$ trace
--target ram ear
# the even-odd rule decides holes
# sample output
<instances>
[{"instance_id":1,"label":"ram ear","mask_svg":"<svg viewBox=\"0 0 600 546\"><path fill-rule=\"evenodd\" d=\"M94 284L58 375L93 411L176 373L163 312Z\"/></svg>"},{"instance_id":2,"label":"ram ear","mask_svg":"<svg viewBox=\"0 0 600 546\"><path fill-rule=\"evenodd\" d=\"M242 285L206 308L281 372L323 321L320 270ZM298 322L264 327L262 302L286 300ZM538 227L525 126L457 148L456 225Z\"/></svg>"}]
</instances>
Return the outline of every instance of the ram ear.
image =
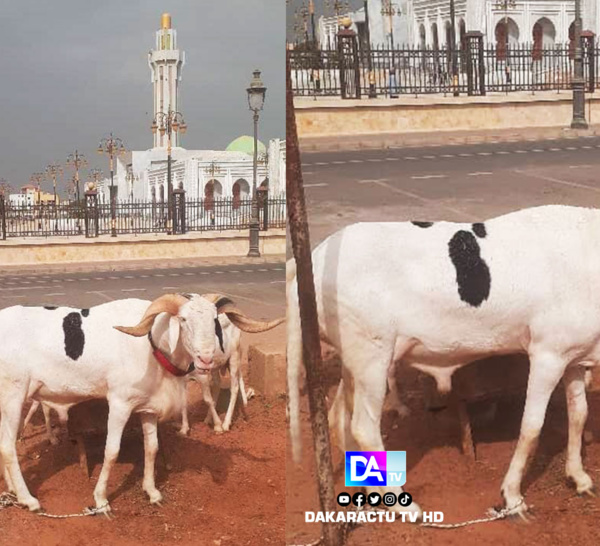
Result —
<instances>
[{"instance_id":1,"label":"ram ear","mask_svg":"<svg viewBox=\"0 0 600 546\"><path fill-rule=\"evenodd\" d=\"M178 316L171 316L169 320L169 348L172 355L176 350L180 335L180 322Z\"/></svg>"}]
</instances>

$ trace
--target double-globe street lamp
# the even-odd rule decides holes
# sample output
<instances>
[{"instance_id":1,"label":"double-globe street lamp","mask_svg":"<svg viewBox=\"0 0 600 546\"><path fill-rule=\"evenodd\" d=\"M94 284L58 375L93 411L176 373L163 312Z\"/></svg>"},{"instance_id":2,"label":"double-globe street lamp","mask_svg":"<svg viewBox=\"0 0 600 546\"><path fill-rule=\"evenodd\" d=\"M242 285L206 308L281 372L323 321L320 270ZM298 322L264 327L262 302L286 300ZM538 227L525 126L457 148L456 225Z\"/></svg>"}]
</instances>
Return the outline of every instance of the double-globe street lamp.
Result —
<instances>
[{"instance_id":1,"label":"double-globe street lamp","mask_svg":"<svg viewBox=\"0 0 600 546\"><path fill-rule=\"evenodd\" d=\"M37 204L39 205L41 202L41 183L44 178L44 173L42 172L36 172L31 175L30 179L30 183L33 185L37 186Z\"/></svg>"},{"instance_id":2,"label":"double-globe street lamp","mask_svg":"<svg viewBox=\"0 0 600 546\"><path fill-rule=\"evenodd\" d=\"M50 163L46 168L45 173L47 178L53 182L54 202L55 210L57 205L57 177L63 175L63 169L61 165L57 163Z\"/></svg>"},{"instance_id":3,"label":"double-globe street lamp","mask_svg":"<svg viewBox=\"0 0 600 546\"><path fill-rule=\"evenodd\" d=\"M80 201L80 186L79 169L88 165L87 159L85 158L84 154L80 153L77 149L67 157L66 166L74 168L75 172L74 179L75 188L76 192L76 198L78 205Z\"/></svg>"},{"instance_id":4,"label":"double-globe street lamp","mask_svg":"<svg viewBox=\"0 0 600 546\"><path fill-rule=\"evenodd\" d=\"M123 141L111 133L109 136L102 138L98 146L97 151L100 154L107 154L110 159L110 198L111 220L111 237L117 237L116 224L116 203L117 189L114 185L114 158L125 153L126 151Z\"/></svg>"},{"instance_id":5,"label":"double-globe street lamp","mask_svg":"<svg viewBox=\"0 0 600 546\"><path fill-rule=\"evenodd\" d=\"M171 173L171 156L172 150L171 141L173 132L183 134L187 131L187 126L181 113L169 109L168 112L158 112L155 117L151 126L154 135L158 130L162 136L167 135L167 232L172 235L175 231L172 224L174 216L174 206L173 191Z\"/></svg>"},{"instance_id":6,"label":"double-globe street lamp","mask_svg":"<svg viewBox=\"0 0 600 546\"><path fill-rule=\"evenodd\" d=\"M260 257L259 244L259 227L258 212L257 189L258 142L258 129L259 113L263 108L267 89L264 85L260 77L261 72L258 69L253 72L253 78L250 85L247 89L249 108L253 113L254 129L253 168L253 177L251 215L249 238L249 248L248 257Z\"/></svg>"}]
</instances>

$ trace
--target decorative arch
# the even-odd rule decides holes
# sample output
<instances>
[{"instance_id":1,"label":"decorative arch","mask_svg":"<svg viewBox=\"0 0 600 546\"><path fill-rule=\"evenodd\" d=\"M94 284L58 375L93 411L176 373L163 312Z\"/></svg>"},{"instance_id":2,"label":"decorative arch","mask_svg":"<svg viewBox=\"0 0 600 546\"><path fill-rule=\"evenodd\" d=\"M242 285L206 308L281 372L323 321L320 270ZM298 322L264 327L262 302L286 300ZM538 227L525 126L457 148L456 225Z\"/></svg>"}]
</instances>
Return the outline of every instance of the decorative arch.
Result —
<instances>
[{"instance_id":1,"label":"decorative arch","mask_svg":"<svg viewBox=\"0 0 600 546\"><path fill-rule=\"evenodd\" d=\"M241 178L236 181L233 185L232 189L233 199L232 206L234 210L240 209L241 201L248 199L250 194L250 185L245 179Z\"/></svg>"},{"instance_id":2,"label":"decorative arch","mask_svg":"<svg viewBox=\"0 0 600 546\"><path fill-rule=\"evenodd\" d=\"M439 43L438 28L437 23L433 23L431 27L432 33L432 42L433 48L435 51L439 50Z\"/></svg>"},{"instance_id":3,"label":"decorative arch","mask_svg":"<svg viewBox=\"0 0 600 546\"><path fill-rule=\"evenodd\" d=\"M502 60L506 59L507 51L508 47L518 44L519 38L519 29L517 23L511 18L502 18L497 24L495 29L496 49L496 55L498 60Z\"/></svg>"},{"instance_id":4,"label":"decorative arch","mask_svg":"<svg viewBox=\"0 0 600 546\"><path fill-rule=\"evenodd\" d=\"M206 184L204 188L204 209L207 211L214 210L214 205L215 199L221 198L223 190L220 182L215 179L210 179Z\"/></svg>"},{"instance_id":5,"label":"decorative arch","mask_svg":"<svg viewBox=\"0 0 600 546\"><path fill-rule=\"evenodd\" d=\"M534 25L532 31L533 44L532 55L533 60L541 60L544 48L552 48L555 42L556 32L555 27L551 20L545 17L541 17Z\"/></svg>"},{"instance_id":6,"label":"decorative arch","mask_svg":"<svg viewBox=\"0 0 600 546\"><path fill-rule=\"evenodd\" d=\"M426 43L427 45L426 37L427 39L426 33L426 29L424 24L420 24L419 29L419 46L422 50L426 49Z\"/></svg>"}]
</instances>

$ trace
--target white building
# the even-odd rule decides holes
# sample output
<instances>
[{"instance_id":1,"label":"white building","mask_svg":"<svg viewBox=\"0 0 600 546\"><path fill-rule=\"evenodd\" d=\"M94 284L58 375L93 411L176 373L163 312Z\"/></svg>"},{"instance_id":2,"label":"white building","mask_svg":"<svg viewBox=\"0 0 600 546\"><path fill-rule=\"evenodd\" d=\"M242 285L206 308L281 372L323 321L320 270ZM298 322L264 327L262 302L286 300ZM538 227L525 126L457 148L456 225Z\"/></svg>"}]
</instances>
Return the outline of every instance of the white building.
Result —
<instances>
[{"instance_id":1,"label":"white building","mask_svg":"<svg viewBox=\"0 0 600 546\"><path fill-rule=\"evenodd\" d=\"M244 198L250 196L253 178L253 160L254 142L252 137L242 136L233 140L225 150L189 150L181 146L181 135L173 131L171 155L172 184L174 189L181 188L185 190L187 199L229 197ZM168 182L167 175L167 136L157 131L154 136L153 147L147 150L130 152L117 158L115 177L119 200L135 199L167 201ZM177 33L171 26L171 17L164 13L161 19L161 28L156 34L156 49L151 51L148 56L153 90L153 110L155 118L157 114L177 110L179 99L179 87L186 55L177 48ZM259 141L258 150L257 187L266 187L270 195L279 195L285 193L285 142L279 139L272 139L267 147ZM105 179L99 185L100 200L108 202L110 180Z\"/></svg>"},{"instance_id":2,"label":"white building","mask_svg":"<svg viewBox=\"0 0 600 546\"><path fill-rule=\"evenodd\" d=\"M506 2L495 0L455 0L456 42L461 43L461 37L468 31L481 31L487 43L505 42L507 27L509 43L537 43L545 47L567 43L572 39L575 10L575 0L516 0L513 8L510 1ZM447 46L450 42L450 0L398 0L391 3L393 15L383 14L390 5L389 0L369 0L368 5L371 42L374 46L390 45L390 28L393 28L393 41L396 46L404 44L434 48ZM581 0L583 29L599 34L600 30L600 0ZM361 38L366 34L364 8L348 14L353 21L353 28ZM321 41L333 33L332 26L336 21L332 18L322 18L319 23L319 34Z\"/></svg>"}]
</instances>

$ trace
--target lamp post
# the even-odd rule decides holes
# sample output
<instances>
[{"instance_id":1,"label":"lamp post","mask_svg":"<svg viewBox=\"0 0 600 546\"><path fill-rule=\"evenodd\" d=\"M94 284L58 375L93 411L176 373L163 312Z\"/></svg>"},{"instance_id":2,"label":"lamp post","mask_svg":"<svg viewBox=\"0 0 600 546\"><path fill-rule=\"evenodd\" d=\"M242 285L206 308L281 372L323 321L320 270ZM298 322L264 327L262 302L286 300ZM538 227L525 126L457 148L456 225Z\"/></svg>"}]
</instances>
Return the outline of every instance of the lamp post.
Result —
<instances>
[{"instance_id":1,"label":"lamp post","mask_svg":"<svg viewBox=\"0 0 600 546\"><path fill-rule=\"evenodd\" d=\"M585 81L583 75L583 54L581 42L582 23L581 14L581 0L575 0L575 23L574 32L575 46L574 69L574 77L572 82L573 94L573 115L571 124L571 128L576 129L588 129L588 124L585 118Z\"/></svg>"},{"instance_id":2,"label":"lamp post","mask_svg":"<svg viewBox=\"0 0 600 546\"><path fill-rule=\"evenodd\" d=\"M162 136L167 135L167 180L168 184L167 209L167 231L170 235L174 233L172 223L174 216L174 205L172 181L171 170L171 156L172 150L171 143L172 133L175 132L185 133L187 128L182 113L170 109L166 112L158 112L155 117L151 126L154 135L158 130Z\"/></svg>"},{"instance_id":3,"label":"lamp post","mask_svg":"<svg viewBox=\"0 0 600 546\"><path fill-rule=\"evenodd\" d=\"M391 56L391 63L389 80L390 88L390 98L397 98L398 94L396 88L397 83L396 80L396 69L394 59L394 48L393 25L393 16L401 13L400 12L398 6L390 0L384 0L381 9L381 15L388 17L388 22Z\"/></svg>"},{"instance_id":4,"label":"lamp post","mask_svg":"<svg viewBox=\"0 0 600 546\"><path fill-rule=\"evenodd\" d=\"M75 170L75 178L74 180L75 184L77 204L80 200L80 186L79 171L80 167L87 166L88 162L84 155L76 150L68 156L66 163L66 167L73 167Z\"/></svg>"},{"instance_id":5,"label":"lamp post","mask_svg":"<svg viewBox=\"0 0 600 546\"><path fill-rule=\"evenodd\" d=\"M122 140L111 133L109 136L102 138L98 146L97 151L100 155L104 153L108 155L110 159L110 181L111 179L110 192L111 220L111 237L117 237L116 224L116 199L117 189L114 185L114 159L116 156L124 154L126 150Z\"/></svg>"},{"instance_id":6,"label":"lamp post","mask_svg":"<svg viewBox=\"0 0 600 546\"><path fill-rule=\"evenodd\" d=\"M312 46L315 51L317 48L316 32L315 19L315 13L314 0L309 0L309 10L311 22L312 38Z\"/></svg>"},{"instance_id":7,"label":"lamp post","mask_svg":"<svg viewBox=\"0 0 600 546\"><path fill-rule=\"evenodd\" d=\"M40 172L36 172L31 175L30 179L30 183L34 185L37 185L37 204L39 205L41 202L41 181L42 181L44 177L44 173Z\"/></svg>"},{"instance_id":8,"label":"lamp post","mask_svg":"<svg viewBox=\"0 0 600 546\"><path fill-rule=\"evenodd\" d=\"M54 201L55 209L57 205L57 177L63 175L63 169L61 165L57 163L52 163L47 166L45 171L47 178L53 182Z\"/></svg>"},{"instance_id":9,"label":"lamp post","mask_svg":"<svg viewBox=\"0 0 600 546\"><path fill-rule=\"evenodd\" d=\"M456 47L456 27L455 4L455 0L450 0L450 7L451 29L451 54L452 72L454 92L454 96L459 96L458 81L458 63Z\"/></svg>"},{"instance_id":10,"label":"lamp post","mask_svg":"<svg viewBox=\"0 0 600 546\"><path fill-rule=\"evenodd\" d=\"M364 46L366 50L367 61L369 78L369 98L376 98L377 95L375 89L375 77L372 65L371 50L371 44L370 29L368 7L368 0L364 0L363 5L364 5L365 19L365 41Z\"/></svg>"},{"instance_id":11,"label":"lamp post","mask_svg":"<svg viewBox=\"0 0 600 546\"><path fill-rule=\"evenodd\" d=\"M259 226L258 213L257 190L258 141L258 129L259 113L263 108L267 89L264 85L260 77L261 73L257 68L253 73L253 78L247 90L249 109L253 112L254 132L253 171L252 200L251 216L249 238L249 248L248 257L260 257L259 244Z\"/></svg>"}]
</instances>

